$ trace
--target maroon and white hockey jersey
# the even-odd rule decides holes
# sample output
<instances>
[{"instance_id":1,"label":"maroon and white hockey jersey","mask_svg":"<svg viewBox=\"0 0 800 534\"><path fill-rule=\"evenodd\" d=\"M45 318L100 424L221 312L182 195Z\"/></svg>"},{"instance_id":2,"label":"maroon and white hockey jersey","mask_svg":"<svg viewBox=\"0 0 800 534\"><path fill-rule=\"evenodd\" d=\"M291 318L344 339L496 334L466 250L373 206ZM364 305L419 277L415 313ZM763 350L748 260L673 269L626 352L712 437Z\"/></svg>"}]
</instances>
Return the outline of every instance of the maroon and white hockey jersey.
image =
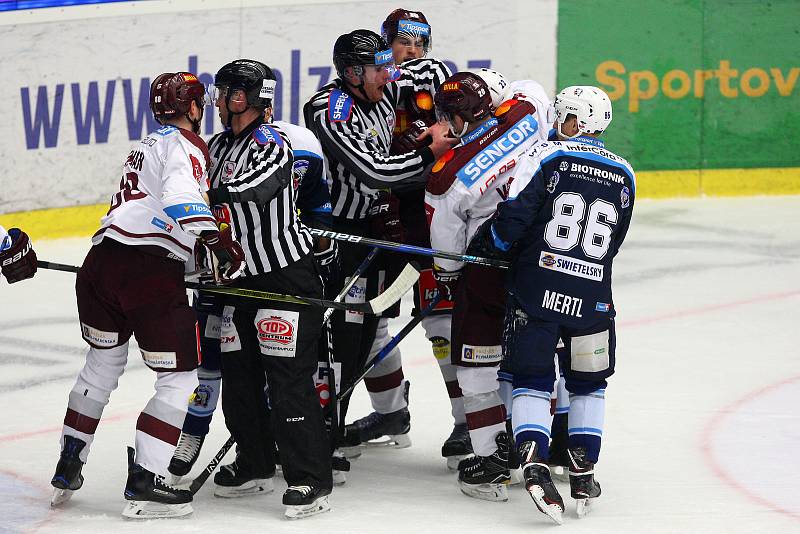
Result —
<instances>
[{"instance_id":1,"label":"maroon and white hockey jersey","mask_svg":"<svg viewBox=\"0 0 800 534\"><path fill-rule=\"evenodd\" d=\"M520 156L538 140L546 140L549 125L541 122L549 120L550 102L537 82L529 82L538 87L535 96L525 94L521 86L515 87L515 96L498 107L493 117L477 129L462 137L462 143L446 153L433 165L426 189L426 213L430 230L432 248L462 253L479 226L495 212L497 204L508 197L508 189ZM453 271L463 268L462 262L435 257L436 266L444 270Z\"/></svg>"},{"instance_id":2,"label":"maroon and white hockey jersey","mask_svg":"<svg viewBox=\"0 0 800 534\"><path fill-rule=\"evenodd\" d=\"M129 245L148 246L152 250L181 261L187 261L192 255L197 236L201 231L217 229L214 217L202 194L208 187L207 171L209 158L206 144L200 137L190 131L172 126L164 126L146 137L133 147L124 165L119 191L113 195L110 208L101 221L101 228L92 238L93 244L97 244L107 237Z\"/></svg>"}]
</instances>

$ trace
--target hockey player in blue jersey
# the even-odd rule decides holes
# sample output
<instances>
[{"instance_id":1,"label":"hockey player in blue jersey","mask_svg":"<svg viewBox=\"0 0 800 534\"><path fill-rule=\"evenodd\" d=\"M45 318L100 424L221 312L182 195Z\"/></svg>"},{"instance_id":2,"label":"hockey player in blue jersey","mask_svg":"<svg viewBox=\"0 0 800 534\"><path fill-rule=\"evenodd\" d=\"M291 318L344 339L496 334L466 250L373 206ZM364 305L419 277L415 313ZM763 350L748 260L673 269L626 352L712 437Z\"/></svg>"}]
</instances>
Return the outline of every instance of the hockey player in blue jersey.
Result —
<instances>
[{"instance_id":1,"label":"hockey player in blue jersey","mask_svg":"<svg viewBox=\"0 0 800 534\"><path fill-rule=\"evenodd\" d=\"M611 288L612 263L630 225L635 193L635 174L626 160L605 149L598 136L611 122L611 103L604 91L592 86L575 86L564 89L555 99L556 129L562 141L539 142L523 157L506 201L499 205L495 219L485 222L468 249L469 255L508 255L513 264L507 279L511 311L506 353L513 369L513 429L523 468L526 487L539 510L560 525L565 504L552 481L547 461L551 424L550 399L556 377L553 355L560 337L565 346L560 363L570 395L568 452L571 495L577 502L578 517L585 515L590 499L600 496L600 486L594 479L594 465L598 461L603 427L606 380L615 371L615 310Z\"/></svg>"}]
</instances>

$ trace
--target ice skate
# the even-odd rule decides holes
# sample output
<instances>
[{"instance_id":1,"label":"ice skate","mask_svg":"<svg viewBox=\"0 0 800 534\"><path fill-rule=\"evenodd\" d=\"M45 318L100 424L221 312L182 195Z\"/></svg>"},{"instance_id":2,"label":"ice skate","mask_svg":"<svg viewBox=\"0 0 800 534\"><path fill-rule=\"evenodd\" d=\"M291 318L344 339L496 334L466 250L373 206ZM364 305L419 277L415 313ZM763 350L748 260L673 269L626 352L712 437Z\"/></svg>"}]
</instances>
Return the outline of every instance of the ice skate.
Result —
<instances>
[{"instance_id":1,"label":"ice skate","mask_svg":"<svg viewBox=\"0 0 800 534\"><path fill-rule=\"evenodd\" d=\"M584 517L591 509L591 502L602 493L599 483L594 478L594 464L585 459L586 450L582 447L568 449L568 454L570 462L569 472L569 476L571 495L576 501L576 511L579 518Z\"/></svg>"},{"instance_id":2,"label":"ice skate","mask_svg":"<svg viewBox=\"0 0 800 534\"><path fill-rule=\"evenodd\" d=\"M274 486L273 479L274 473L266 475L253 473L251 469L237 458L233 463L222 466L219 471L215 474L214 481L216 487L214 493L215 496L225 498L234 498L266 494L274 491Z\"/></svg>"},{"instance_id":3,"label":"ice skate","mask_svg":"<svg viewBox=\"0 0 800 534\"><path fill-rule=\"evenodd\" d=\"M570 460L567 452L568 442L568 432L567 428L568 414L556 414L553 419L551 430L552 438L549 449L549 457L547 462L553 479L562 482L569 482L569 472Z\"/></svg>"},{"instance_id":4,"label":"ice skate","mask_svg":"<svg viewBox=\"0 0 800 534\"><path fill-rule=\"evenodd\" d=\"M508 501L507 487L510 477L508 466L508 456L510 445L508 435L504 432L496 436L497 450L490 456L476 456L463 460L459 465L459 485L462 493L471 497L491 501Z\"/></svg>"},{"instance_id":5,"label":"ice skate","mask_svg":"<svg viewBox=\"0 0 800 534\"><path fill-rule=\"evenodd\" d=\"M328 499L332 489L313 486L301 485L299 486L289 486L283 496L282 502L286 507L285 516L290 519L300 519L332 510Z\"/></svg>"},{"instance_id":6,"label":"ice skate","mask_svg":"<svg viewBox=\"0 0 800 534\"><path fill-rule=\"evenodd\" d=\"M340 486L346 483L346 473L350 471L350 462L338 448L332 453L332 474L333 484L336 486Z\"/></svg>"},{"instance_id":7,"label":"ice skate","mask_svg":"<svg viewBox=\"0 0 800 534\"><path fill-rule=\"evenodd\" d=\"M406 448L412 446L409 434L410 428L410 414L408 408L408 396L410 384L406 380L404 394L406 401L406 407L391 413L385 414L374 412L345 426L342 451L348 459L360 456L360 452L351 450L360 446L373 447L377 446L381 447Z\"/></svg>"},{"instance_id":8,"label":"ice skate","mask_svg":"<svg viewBox=\"0 0 800 534\"><path fill-rule=\"evenodd\" d=\"M51 506L55 507L65 502L71 498L73 492L81 488L84 480L81 472L83 464L79 458L80 453L86 445L86 442L69 435L64 435L64 445L53 477L50 484L55 488L51 500Z\"/></svg>"},{"instance_id":9,"label":"ice skate","mask_svg":"<svg viewBox=\"0 0 800 534\"><path fill-rule=\"evenodd\" d=\"M190 472L198 457L206 436L196 436L182 432L177 447L169 465L168 470L172 477L172 483L176 484L180 482L181 477L185 476Z\"/></svg>"},{"instance_id":10,"label":"ice skate","mask_svg":"<svg viewBox=\"0 0 800 534\"><path fill-rule=\"evenodd\" d=\"M450 436L446 439L442 446L441 453L446 460L448 469L457 471L460 461L473 454L472 447L466 423L455 424Z\"/></svg>"},{"instance_id":11,"label":"ice skate","mask_svg":"<svg viewBox=\"0 0 800 534\"><path fill-rule=\"evenodd\" d=\"M552 480L549 469L545 461L538 457L536 453L536 446L534 442L523 442L519 450L523 467L526 488L538 509L557 524L563 524L564 503Z\"/></svg>"},{"instance_id":12,"label":"ice skate","mask_svg":"<svg viewBox=\"0 0 800 534\"><path fill-rule=\"evenodd\" d=\"M164 477L154 474L134 462L134 450L129 447L128 452L129 464L128 477L124 493L124 497L128 502L122 513L124 517L131 519L147 519L179 517L193 513L193 509L191 503L194 497L190 491L176 488L166 483Z\"/></svg>"}]
</instances>

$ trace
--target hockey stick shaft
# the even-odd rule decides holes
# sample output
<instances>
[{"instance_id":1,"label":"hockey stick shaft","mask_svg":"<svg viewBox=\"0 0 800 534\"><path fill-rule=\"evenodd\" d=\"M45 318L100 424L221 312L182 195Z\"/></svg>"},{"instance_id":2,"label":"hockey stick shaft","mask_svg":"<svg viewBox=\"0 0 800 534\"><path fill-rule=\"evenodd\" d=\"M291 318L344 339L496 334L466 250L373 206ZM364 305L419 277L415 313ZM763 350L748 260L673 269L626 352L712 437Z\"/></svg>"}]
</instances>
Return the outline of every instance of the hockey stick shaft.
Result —
<instances>
[{"instance_id":1,"label":"hockey stick shaft","mask_svg":"<svg viewBox=\"0 0 800 534\"><path fill-rule=\"evenodd\" d=\"M373 248L354 272L345 284L343 288L334 300L339 302L343 301L360 276L365 272L380 250L379 248ZM323 317L323 324L326 324L330 319L335 310L333 308L329 308L325 313Z\"/></svg>"},{"instance_id":2,"label":"hockey stick shaft","mask_svg":"<svg viewBox=\"0 0 800 534\"><path fill-rule=\"evenodd\" d=\"M423 319L431 313L438 304L442 298L440 292L428 305L428 306L409 322L394 336L390 340L369 363L364 370L339 396L339 402L347 398L351 395L355 388L366 376L376 366L388 356L391 352Z\"/></svg>"},{"instance_id":3,"label":"hockey stick shaft","mask_svg":"<svg viewBox=\"0 0 800 534\"><path fill-rule=\"evenodd\" d=\"M462 254L434 249L364 237L332 231L311 228L310 231L313 236L324 237L340 241L359 244L376 247L397 252L436 257L467 263L471 263L500 268L510 268L509 262L495 259Z\"/></svg>"},{"instance_id":4,"label":"hockey stick shaft","mask_svg":"<svg viewBox=\"0 0 800 534\"><path fill-rule=\"evenodd\" d=\"M41 260L37 260L37 266L38 268L68 272L77 273L80 267L75 266Z\"/></svg>"},{"instance_id":5,"label":"hockey stick shaft","mask_svg":"<svg viewBox=\"0 0 800 534\"><path fill-rule=\"evenodd\" d=\"M233 436L230 436L208 465L206 467L201 474L196 477L190 484L189 491L194 495L199 490L219 464L234 444L235 442Z\"/></svg>"}]
</instances>

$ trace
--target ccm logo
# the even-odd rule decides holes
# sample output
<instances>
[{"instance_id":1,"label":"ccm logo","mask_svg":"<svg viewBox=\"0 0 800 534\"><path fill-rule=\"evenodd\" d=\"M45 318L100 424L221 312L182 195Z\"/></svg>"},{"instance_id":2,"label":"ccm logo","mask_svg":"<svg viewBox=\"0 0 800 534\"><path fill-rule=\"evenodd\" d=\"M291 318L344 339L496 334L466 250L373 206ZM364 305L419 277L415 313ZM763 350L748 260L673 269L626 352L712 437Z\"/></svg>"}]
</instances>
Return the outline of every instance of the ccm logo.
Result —
<instances>
[{"instance_id":1,"label":"ccm logo","mask_svg":"<svg viewBox=\"0 0 800 534\"><path fill-rule=\"evenodd\" d=\"M271 317L258 322L257 327L260 338L265 341L272 341L283 344L291 344L294 333L294 328L292 324L287 321L277 317Z\"/></svg>"},{"instance_id":2,"label":"ccm logo","mask_svg":"<svg viewBox=\"0 0 800 534\"><path fill-rule=\"evenodd\" d=\"M6 266L19 260L27 254L31 249L31 245L30 240L22 251L18 252L12 256L3 260L2 266Z\"/></svg>"}]
</instances>

